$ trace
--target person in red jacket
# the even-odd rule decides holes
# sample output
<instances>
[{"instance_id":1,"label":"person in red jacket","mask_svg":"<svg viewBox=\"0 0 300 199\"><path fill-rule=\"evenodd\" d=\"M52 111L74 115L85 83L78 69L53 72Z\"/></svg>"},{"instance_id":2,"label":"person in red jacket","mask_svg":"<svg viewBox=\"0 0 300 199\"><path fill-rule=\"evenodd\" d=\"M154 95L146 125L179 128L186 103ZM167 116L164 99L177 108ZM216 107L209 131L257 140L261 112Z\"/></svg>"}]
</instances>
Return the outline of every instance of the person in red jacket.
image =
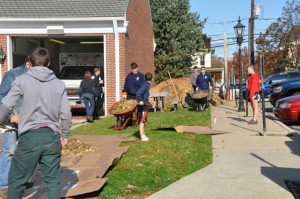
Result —
<instances>
[{"instance_id":1,"label":"person in red jacket","mask_svg":"<svg viewBox=\"0 0 300 199\"><path fill-rule=\"evenodd\" d=\"M260 78L255 72L253 66L248 66L248 73L250 76L248 79L248 88L247 86L248 92L248 98L251 103L252 108L253 112L253 116L252 120L247 123L250 124L257 124L258 109L258 100L260 89Z\"/></svg>"}]
</instances>

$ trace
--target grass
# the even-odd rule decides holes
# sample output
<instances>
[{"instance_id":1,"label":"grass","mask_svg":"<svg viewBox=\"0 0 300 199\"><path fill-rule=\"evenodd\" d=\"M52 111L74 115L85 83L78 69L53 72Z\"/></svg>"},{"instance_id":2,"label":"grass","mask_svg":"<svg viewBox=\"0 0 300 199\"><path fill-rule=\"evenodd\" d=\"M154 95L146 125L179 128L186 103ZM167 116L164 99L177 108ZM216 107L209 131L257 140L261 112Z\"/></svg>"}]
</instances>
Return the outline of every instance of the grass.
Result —
<instances>
[{"instance_id":1,"label":"grass","mask_svg":"<svg viewBox=\"0 0 300 199\"><path fill-rule=\"evenodd\" d=\"M207 135L198 135L166 130L152 130L158 127L166 127L182 125L189 125L210 126L211 120L210 111L198 112L182 109L175 112L163 112L149 113L148 122L146 125L146 135L150 138L151 142L143 142L139 141L123 144L130 147L128 152L124 154L118 164L111 169L106 175L108 179L99 196L104 199L121 198L142 198L156 192L187 175L192 173L206 166L212 162L211 136ZM123 130L117 131L112 128L117 119L114 117L108 117L102 120L97 121L92 124L85 125L75 129L72 134L129 134L138 138L138 126L132 126Z\"/></svg>"}]
</instances>

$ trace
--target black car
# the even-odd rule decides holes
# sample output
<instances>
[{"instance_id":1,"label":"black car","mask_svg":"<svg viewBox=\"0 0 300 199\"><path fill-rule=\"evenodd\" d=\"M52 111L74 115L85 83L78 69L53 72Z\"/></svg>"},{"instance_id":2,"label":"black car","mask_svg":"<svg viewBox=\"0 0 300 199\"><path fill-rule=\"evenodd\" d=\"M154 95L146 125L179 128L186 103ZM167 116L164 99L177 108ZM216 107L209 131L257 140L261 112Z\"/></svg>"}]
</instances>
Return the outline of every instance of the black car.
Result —
<instances>
[{"instance_id":1,"label":"black car","mask_svg":"<svg viewBox=\"0 0 300 199\"><path fill-rule=\"evenodd\" d=\"M271 88L270 102L274 107L277 101L277 100L282 98L287 97L294 95L300 95L300 78L297 78L288 80L278 83L273 84L272 83Z\"/></svg>"}]
</instances>

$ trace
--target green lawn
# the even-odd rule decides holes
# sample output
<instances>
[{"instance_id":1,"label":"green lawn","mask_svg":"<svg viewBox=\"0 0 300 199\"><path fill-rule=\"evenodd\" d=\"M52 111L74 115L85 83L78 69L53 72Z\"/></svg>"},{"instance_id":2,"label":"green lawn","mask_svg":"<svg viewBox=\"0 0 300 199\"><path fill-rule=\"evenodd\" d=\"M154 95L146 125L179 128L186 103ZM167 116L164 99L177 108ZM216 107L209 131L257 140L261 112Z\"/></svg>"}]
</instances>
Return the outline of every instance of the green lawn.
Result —
<instances>
[{"instance_id":1,"label":"green lawn","mask_svg":"<svg viewBox=\"0 0 300 199\"><path fill-rule=\"evenodd\" d=\"M148 195L160 190L183 177L196 171L206 166L212 162L211 136L207 135L197 135L185 133L178 133L174 131L162 130L152 130L158 127L166 127L182 125L189 125L210 126L211 121L210 111L198 112L182 109L175 112L163 112L149 113L148 120L145 131L151 142L142 142L138 140L135 142L123 144L130 147L129 151L123 155L118 164L111 169L106 175L108 179L106 184L100 193L100 197L104 199L125 198L143 198ZM129 134L135 137L138 135L138 126L132 126L123 130L117 131L112 128L117 119L114 117L108 117L102 120L76 128L71 134Z\"/></svg>"}]
</instances>

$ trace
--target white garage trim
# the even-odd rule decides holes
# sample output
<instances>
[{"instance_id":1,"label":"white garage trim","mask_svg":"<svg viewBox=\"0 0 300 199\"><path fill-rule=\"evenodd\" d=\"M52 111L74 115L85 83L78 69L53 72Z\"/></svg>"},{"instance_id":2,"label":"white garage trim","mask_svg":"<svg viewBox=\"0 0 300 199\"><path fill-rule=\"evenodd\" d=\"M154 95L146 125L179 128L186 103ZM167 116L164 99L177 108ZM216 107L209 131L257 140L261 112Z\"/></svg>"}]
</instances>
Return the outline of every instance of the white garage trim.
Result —
<instances>
[{"instance_id":1,"label":"white garage trim","mask_svg":"<svg viewBox=\"0 0 300 199\"><path fill-rule=\"evenodd\" d=\"M108 113L107 100L107 74L106 65L107 67L106 56L107 58L106 54L107 50L106 52L106 35L104 35L103 38L104 44L103 48L104 60L104 69L103 67L104 71L103 69L104 75L104 97L105 97L104 101L105 103L104 102L105 106L105 115L109 114Z\"/></svg>"},{"instance_id":2,"label":"white garage trim","mask_svg":"<svg viewBox=\"0 0 300 199\"><path fill-rule=\"evenodd\" d=\"M115 61L116 69L115 67L116 90L116 101L119 101L120 99L120 60L119 43L119 34L118 30L117 21L115 20L113 20L114 33L115 39Z\"/></svg>"},{"instance_id":3,"label":"white garage trim","mask_svg":"<svg viewBox=\"0 0 300 199\"><path fill-rule=\"evenodd\" d=\"M66 34L89 34L87 33L97 34L114 33L114 28L112 21L89 21L85 22L81 21L57 22L48 22L38 21L34 22L32 21L24 22L20 21L16 22L10 22L0 21L0 34L30 34L34 35L39 34L48 34L49 28L59 27L60 32ZM119 34L120 33L126 33L128 22L126 21L116 21Z\"/></svg>"},{"instance_id":4,"label":"white garage trim","mask_svg":"<svg viewBox=\"0 0 300 199\"><path fill-rule=\"evenodd\" d=\"M8 71L13 68L13 64L12 66L13 61L11 60L13 60L13 56L11 55L13 55L12 48L13 50L12 45L12 39L11 37L7 35L6 37L7 43L7 63Z\"/></svg>"}]
</instances>

